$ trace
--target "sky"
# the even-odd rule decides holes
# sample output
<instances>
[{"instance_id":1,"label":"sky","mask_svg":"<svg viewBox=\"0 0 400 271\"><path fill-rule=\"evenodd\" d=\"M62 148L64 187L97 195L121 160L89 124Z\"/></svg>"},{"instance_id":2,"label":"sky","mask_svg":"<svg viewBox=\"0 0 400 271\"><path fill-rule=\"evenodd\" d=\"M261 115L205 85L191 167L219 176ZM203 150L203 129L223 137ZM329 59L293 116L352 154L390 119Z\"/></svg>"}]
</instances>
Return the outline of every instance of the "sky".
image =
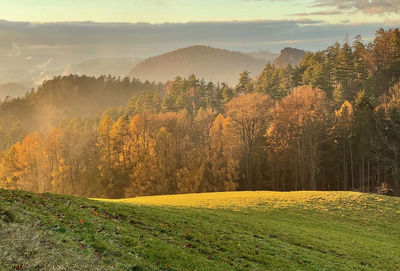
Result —
<instances>
[{"instance_id":1,"label":"sky","mask_svg":"<svg viewBox=\"0 0 400 271\"><path fill-rule=\"evenodd\" d=\"M351 40L359 34L367 44L373 40L375 32L380 28L400 27L400 0L0 0L0 82L2 76L8 80L11 74L37 74L41 78L51 71L63 70L66 66L96 58L113 58L117 57L146 58L181 48L194 45L204 45L236 51L247 52L265 50L276 53L286 47L293 47L309 51L315 51L324 49L335 42L343 43L347 37Z\"/></svg>"},{"instance_id":2,"label":"sky","mask_svg":"<svg viewBox=\"0 0 400 271\"><path fill-rule=\"evenodd\" d=\"M306 19L319 20L333 24L342 23L360 24L365 23L391 23L400 21L400 0L394 0L0 0L0 19L11 21L49 22L72 21L119 22L128 22L132 23L141 22L153 23L178 22L196 22L274 20L295 20Z\"/></svg>"}]
</instances>

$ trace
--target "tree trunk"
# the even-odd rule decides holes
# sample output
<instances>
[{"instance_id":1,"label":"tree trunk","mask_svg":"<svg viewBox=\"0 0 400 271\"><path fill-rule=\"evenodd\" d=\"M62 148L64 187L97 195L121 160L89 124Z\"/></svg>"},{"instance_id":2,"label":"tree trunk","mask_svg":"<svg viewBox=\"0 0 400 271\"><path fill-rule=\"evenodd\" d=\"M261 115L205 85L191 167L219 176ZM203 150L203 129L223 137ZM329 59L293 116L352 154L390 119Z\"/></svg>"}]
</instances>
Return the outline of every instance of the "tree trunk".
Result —
<instances>
[{"instance_id":1,"label":"tree trunk","mask_svg":"<svg viewBox=\"0 0 400 271\"><path fill-rule=\"evenodd\" d=\"M352 148L350 145L350 151L351 167L351 177L352 191L354 191L354 168L353 155Z\"/></svg>"}]
</instances>

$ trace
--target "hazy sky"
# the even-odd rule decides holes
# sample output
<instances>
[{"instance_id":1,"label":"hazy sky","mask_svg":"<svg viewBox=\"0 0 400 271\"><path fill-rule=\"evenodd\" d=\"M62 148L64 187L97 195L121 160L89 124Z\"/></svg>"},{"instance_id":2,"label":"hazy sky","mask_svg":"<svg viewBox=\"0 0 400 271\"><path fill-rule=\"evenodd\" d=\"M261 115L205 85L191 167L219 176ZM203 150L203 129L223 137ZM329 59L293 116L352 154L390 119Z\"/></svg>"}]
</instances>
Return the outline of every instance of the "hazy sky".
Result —
<instances>
[{"instance_id":1,"label":"hazy sky","mask_svg":"<svg viewBox=\"0 0 400 271\"><path fill-rule=\"evenodd\" d=\"M400 0L0 0L0 19L14 21L48 22L65 21L127 22L143 22L154 23L173 22L226 21L237 20L241 21L258 20L291 20L305 18L315 20L320 20L331 23L391 23L400 21Z\"/></svg>"},{"instance_id":2,"label":"hazy sky","mask_svg":"<svg viewBox=\"0 0 400 271\"><path fill-rule=\"evenodd\" d=\"M376 30L380 28L400 27L400 0L0 0L0 75L10 78L10 70L18 70L13 74L38 74L41 79L48 71L61 70L68 65L95 58L122 57L148 57L192 45L206 45L238 51L248 51L268 50L278 53L283 48L289 46L312 51L323 49L337 41L342 43L347 35L351 39L360 34L365 42L372 41Z\"/></svg>"}]
</instances>

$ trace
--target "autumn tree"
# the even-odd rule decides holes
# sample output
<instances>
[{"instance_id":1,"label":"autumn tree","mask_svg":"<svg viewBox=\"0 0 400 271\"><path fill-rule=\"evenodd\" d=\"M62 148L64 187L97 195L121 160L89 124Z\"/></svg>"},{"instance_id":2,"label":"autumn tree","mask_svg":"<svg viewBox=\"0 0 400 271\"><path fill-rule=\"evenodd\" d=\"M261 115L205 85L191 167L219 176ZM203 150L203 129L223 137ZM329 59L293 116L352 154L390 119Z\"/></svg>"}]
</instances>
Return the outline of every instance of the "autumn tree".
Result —
<instances>
[{"instance_id":1,"label":"autumn tree","mask_svg":"<svg viewBox=\"0 0 400 271\"><path fill-rule=\"evenodd\" d=\"M342 185L338 185L337 189L347 190L350 188L354 190L353 154L352 147L352 133L354 116L353 115L353 106L347 101L345 101L338 110L335 110L335 117L333 130L334 140L336 147L342 153L338 154L342 157L342 166L338 172L342 172L342 176L337 177L342 180ZM348 180L351 179L351 182Z\"/></svg>"},{"instance_id":2,"label":"autumn tree","mask_svg":"<svg viewBox=\"0 0 400 271\"><path fill-rule=\"evenodd\" d=\"M314 89L310 87L299 87L288 96L279 101L272 112L273 119L266 134L270 149L276 154L285 154L287 160L282 161L286 178L286 182L291 183L291 189L309 189L314 190L320 187L317 183L317 178L322 175L322 170L320 166L321 158L321 146L326 138L327 132L329 128L329 114L328 105L325 93L318 89Z\"/></svg>"},{"instance_id":3,"label":"autumn tree","mask_svg":"<svg viewBox=\"0 0 400 271\"><path fill-rule=\"evenodd\" d=\"M237 181L238 181L240 173L239 169L240 155L237 151L236 144L236 135L232 134L230 124L231 126L231 118L224 118L220 113L214 121L209 131L210 143L209 161L207 165L209 172L206 176L209 181L208 191L228 191L235 190L238 185Z\"/></svg>"},{"instance_id":4,"label":"autumn tree","mask_svg":"<svg viewBox=\"0 0 400 271\"><path fill-rule=\"evenodd\" d=\"M226 107L226 115L230 118L231 122L230 128L233 135L237 136L239 141L237 145L241 152L242 158L242 165L244 177L241 185L245 189L254 189L261 188L262 184L263 174L262 170L265 169L265 154L263 151L263 145L266 143L263 137L271 119L270 111L274 103L272 99L266 95L258 93L254 93L252 94L244 95L234 98Z\"/></svg>"}]
</instances>

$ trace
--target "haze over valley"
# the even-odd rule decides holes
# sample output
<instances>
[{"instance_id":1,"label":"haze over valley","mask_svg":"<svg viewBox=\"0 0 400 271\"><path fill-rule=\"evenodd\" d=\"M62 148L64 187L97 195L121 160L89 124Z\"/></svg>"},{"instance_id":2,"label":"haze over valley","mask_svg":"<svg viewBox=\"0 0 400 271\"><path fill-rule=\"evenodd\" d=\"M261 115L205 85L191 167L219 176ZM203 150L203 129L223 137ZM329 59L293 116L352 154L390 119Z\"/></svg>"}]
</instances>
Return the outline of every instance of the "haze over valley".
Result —
<instances>
[{"instance_id":1,"label":"haze over valley","mask_svg":"<svg viewBox=\"0 0 400 271\"><path fill-rule=\"evenodd\" d=\"M122 77L136 73L142 79L160 81L169 80L175 76L186 76L191 73L197 73L206 80L219 81L234 84L241 70L248 69L255 77L267 62L272 62L279 56L282 49L292 47L307 51L319 50L336 41L343 41L347 33L351 37L361 34L367 42L374 34L373 25L359 25L347 26L342 24L331 26L313 21L282 21L183 23L170 24L73 22L45 23L15 22L2 20L0 24L0 31L2 35L0 42L0 84L16 83L29 89L38 87L43 81L58 75L76 74L80 75L97 76L102 74ZM213 59L213 64L207 62L188 65L182 71L182 67L171 68L168 72L162 66L165 62L156 69L152 69L152 73L145 72L148 61L150 57L154 57L196 45L209 46L251 56L257 60L242 56L228 68L216 69L216 65L224 65L226 59ZM201 57L200 52L193 52L192 56L186 55L187 63L192 58ZM22 93L17 91L6 94L10 96L18 96ZM135 66L143 60L148 60L141 67ZM4 90L0 95L0 99L5 99ZM203 52L205 58L214 56ZM273 31L277 26L283 31Z\"/></svg>"}]
</instances>

